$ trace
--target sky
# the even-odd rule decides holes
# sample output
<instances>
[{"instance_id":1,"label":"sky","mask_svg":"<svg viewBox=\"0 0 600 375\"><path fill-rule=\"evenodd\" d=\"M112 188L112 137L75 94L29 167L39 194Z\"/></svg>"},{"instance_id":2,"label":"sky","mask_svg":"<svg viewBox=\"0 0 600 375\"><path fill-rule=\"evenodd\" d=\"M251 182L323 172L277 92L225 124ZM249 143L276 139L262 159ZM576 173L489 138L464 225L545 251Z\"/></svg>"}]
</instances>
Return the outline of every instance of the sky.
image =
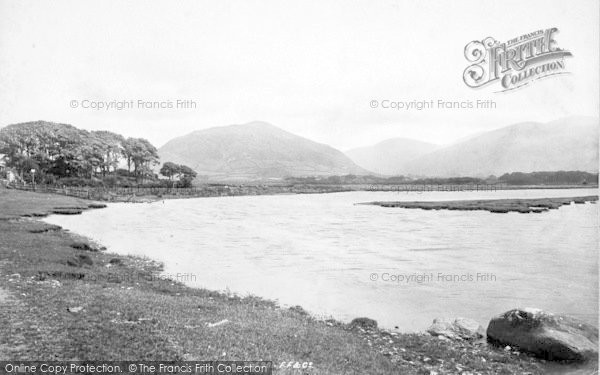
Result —
<instances>
[{"instance_id":1,"label":"sky","mask_svg":"<svg viewBox=\"0 0 600 375\"><path fill-rule=\"evenodd\" d=\"M0 0L0 126L37 120L67 123L90 130L108 130L130 136L146 138L159 147L172 138L210 127L264 121L301 136L344 150L369 145L391 137L406 137L445 145L470 135L524 121L545 122L568 116L598 116L599 98L600 1L594 0L508 0L410 1L406 0L218 1L16 1ZM465 44L491 36L502 42L534 31L557 26L556 43L574 55L564 61L569 74L545 78L517 90L498 93L499 85L473 89L463 83L463 72L469 64L464 55ZM493 100L496 108L402 109L382 108L384 103L417 101L454 102ZM133 101L131 108L90 108L97 103ZM174 108L147 108L139 101L171 103ZM192 108L177 108L178 99Z\"/></svg>"}]
</instances>

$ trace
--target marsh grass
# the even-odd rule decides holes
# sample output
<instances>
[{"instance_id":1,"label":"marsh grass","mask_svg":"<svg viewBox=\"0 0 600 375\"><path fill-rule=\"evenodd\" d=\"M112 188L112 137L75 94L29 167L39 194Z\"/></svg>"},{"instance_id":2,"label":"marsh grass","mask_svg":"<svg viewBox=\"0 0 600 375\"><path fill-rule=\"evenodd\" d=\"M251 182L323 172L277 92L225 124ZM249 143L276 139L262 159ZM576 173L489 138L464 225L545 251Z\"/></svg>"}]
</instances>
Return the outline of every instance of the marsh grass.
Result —
<instances>
[{"instance_id":1,"label":"marsh grass","mask_svg":"<svg viewBox=\"0 0 600 375\"><path fill-rule=\"evenodd\" d=\"M544 198L522 199L504 199L482 200L439 201L416 201L378 202L360 203L362 204L377 205L382 207L433 210L448 210L475 211L479 210L488 211L492 213L507 213L511 212L524 213L541 213L553 209L557 209L563 205L576 204L584 204L588 202L594 203L598 200L598 196L583 196L585 197L562 198Z\"/></svg>"}]
</instances>

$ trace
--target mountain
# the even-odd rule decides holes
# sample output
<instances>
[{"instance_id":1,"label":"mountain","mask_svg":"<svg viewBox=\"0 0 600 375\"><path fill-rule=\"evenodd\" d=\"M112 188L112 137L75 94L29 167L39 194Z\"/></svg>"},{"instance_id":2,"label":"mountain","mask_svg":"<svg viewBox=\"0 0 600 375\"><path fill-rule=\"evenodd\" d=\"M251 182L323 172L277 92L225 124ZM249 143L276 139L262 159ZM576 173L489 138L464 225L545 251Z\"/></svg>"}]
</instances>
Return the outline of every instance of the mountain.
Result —
<instances>
[{"instance_id":1,"label":"mountain","mask_svg":"<svg viewBox=\"0 0 600 375\"><path fill-rule=\"evenodd\" d=\"M229 180L236 179L245 180L309 176L323 176L352 174L365 175L370 173L355 164L340 151L329 146L311 141L283 130L264 122L253 122L247 124L216 127L198 131L171 140L158 150L162 162L168 161L189 166L197 172L200 177L218 180Z\"/></svg>"},{"instance_id":2,"label":"mountain","mask_svg":"<svg viewBox=\"0 0 600 375\"><path fill-rule=\"evenodd\" d=\"M598 136L599 122L598 118L578 117L571 117L547 123L529 122L521 123L487 132L429 153L412 160L403 172L409 174L436 177L465 176L482 177L513 172L553 171L561 170L598 172Z\"/></svg>"},{"instance_id":3,"label":"mountain","mask_svg":"<svg viewBox=\"0 0 600 375\"><path fill-rule=\"evenodd\" d=\"M400 175L404 173L407 167L407 163L414 159L438 149L441 146L425 142L403 138L394 138L383 141L371 146L352 149L346 152L346 155L358 165L374 172L386 175Z\"/></svg>"}]
</instances>

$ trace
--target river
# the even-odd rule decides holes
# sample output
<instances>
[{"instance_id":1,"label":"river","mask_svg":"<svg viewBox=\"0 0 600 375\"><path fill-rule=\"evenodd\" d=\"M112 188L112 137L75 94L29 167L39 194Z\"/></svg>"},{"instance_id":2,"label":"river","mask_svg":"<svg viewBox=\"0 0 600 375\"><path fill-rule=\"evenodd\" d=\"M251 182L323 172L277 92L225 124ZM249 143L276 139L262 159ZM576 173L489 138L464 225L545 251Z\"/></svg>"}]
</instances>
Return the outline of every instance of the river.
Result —
<instances>
[{"instance_id":1,"label":"river","mask_svg":"<svg viewBox=\"0 0 600 375\"><path fill-rule=\"evenodd\" d=\"M114 253L146 256L164 263L165 273L194 287L228 291L242 295L251 294L278 301L283 305L299 305L316 315L348 321L355 317L364 316L376 319L381 326L404 331L424 331L435 317L468 317L476 320L485 327L492 316L515 307L535 307L576 317L596 325L598 320L598 204L568 205L542 214L496 214L483 211L428 211L417 209L385 208L355 203L379 200L437 200L580 196L598 194L596 189L543 190L510 190L491 192L355 192L301 195L250 196L169 200L145 204L113 203L105 209L88 211L78 216L51 216L45 220L98 241Z\"/></svg>"}]
</instances>

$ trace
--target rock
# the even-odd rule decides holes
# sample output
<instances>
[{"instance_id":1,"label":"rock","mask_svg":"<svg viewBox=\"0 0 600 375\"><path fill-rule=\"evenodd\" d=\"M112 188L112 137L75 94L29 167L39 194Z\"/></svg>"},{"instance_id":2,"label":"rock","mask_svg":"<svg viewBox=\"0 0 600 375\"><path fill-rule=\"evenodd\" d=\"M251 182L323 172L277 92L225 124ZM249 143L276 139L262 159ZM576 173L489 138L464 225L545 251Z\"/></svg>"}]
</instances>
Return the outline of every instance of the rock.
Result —
<instances>
[{"instance_id":1,"label":"rock","mask_svg":"<svg viewBox=\"0 0 600 375\"><path fill-rule=\"evenodd\" d=\"M56 280L47 280L45 281L39 281L38 283L42 285L48 286L52 288L62 287L60 281Z\"/></svg>"},{"instance_id":2,"label":"rock","mask_svg":"<svg viewBox=\"0 0 600 375\"><path fill-rule=\"evenodd\" d=\"M82 213L82 210L77 208L56 208L52 210L52 213L62 215L77 215Z\"/></svg>"},{"instance_id":3,"label":"rock","mask_svg":"<svg viewBox=\"0 0 600 375\"><path fill-rule=\"evenodd\" d=\"M85 274L83 273L68 272L58 271L38 271L37 275L32 278L35 280L40 281L44 281L49 278L69 279L74 280L80 280L85 278Z\"/></svg>"},{"instance_id":4,"label":"rock","mask_svg":"<svg viewBox=\"0 0 600 375\"><path fill-rule=\"evenodd\" d=\"M85 265L89 265L89 266L93 265L93 261L92 260L88 255L84 255L80 254L79 256L78 254L78 259L79 259L81 264Z\"/></svg>"},{"instance_id":5,"label":"rock","mask_svg":"<svg viewBox=\"0 0 600 375\"><path fill-rule=\"evenodd\" d=\"M80 250L96 252L102 249L98 247L92 244L91 244L84 242L75 242L70 245L70 247Z\"/></svg>"},{"instance_id":6,"label":"rock","mask_svg":"<svg viewBox=\"0 0 600 375\"><path fill-rule=\"evenodd\" d=\"M106 204L98 203L93 203L88 205L88 208L92 209L96 209L105 208L108 206Z\"/></svg>"},{"instance_id":7,"label":"rock","mask_svg":"<svg viewBox=\"0 0 600 375\"><path fill-rule=\"evenodd\" d=\"M93 265L93 262L91 258L87 255L83 254L80 254L75 257L71 259L67 260L67 264L71 266L78 267L80 267L84 265L89 265L89 266Z\"/></svg>"},{"instance_id":8,"label":"rock","mask_svg":"<svg viewBox=\"0 0 600 375\"><path fill-rule=\"evenodd\" d=\"M350 329L361 328L364 330L369 330L376 329L377 327L377 322L374 320L369 318L363 317L353 319L350 323L349 326Z\"/></svg>"},{"instance_id":9,"label":"rock","mask_svg":"<svg viewBox=\"0 0 600 375\"><path fill-rule=\"evenodd\" d=\"M493 343L517 349L522 352L528 352L544 359L553 360L581 361L598 357L598 328L573 318L566 316L557 315L537 309L527 308L518 308L506 312L495 317L490 321L487 331L488 340Z\"/></svg>"},{"instance_id":10,"label":"rock","mask_svg":"<svg viewBox=\"0 0 600 375\"><path fill-rule=\"evenodd\" d=\"M223 319L223 320L213 323L206 323L206 325L210 328L218 326L225 324L226 324L230 321L226 319Z\"/></svg>"},{"instance_id":11,"label":"rock","mask_svg":"<svg viewBox=\"0 0 600 375\"><path fill-rule=\"evenodd\" d=\"M40 226L29 230L30 233L44 233L52 231L57 231L62 229L63 228L57 225L48 224L44 224Z\"/></svg>"},{"instance_id":12,"label":"rock","mask_svg":"<svg viewBox=\"0 0 600 375\"><path fill-rule=\"evenodd\" d=\"M309 314L305 309L298 305L295 306L289 307L289 310L297 313L300 315L304 316L308 316Z\"/></svg>"},{"instance_id":13,"label":"rock","mask_svg":"<svg viewBox=\"0 0 600 375\"><path fill-rule=\"evenodd\" d=\"M436 318L431 326L426 331L433 336L444 337L452 339L477 340L485 336L485 330L480 324L473 320L464 318L457 318L453 320L446 318Z\"/></svg>"}]
</instances>

